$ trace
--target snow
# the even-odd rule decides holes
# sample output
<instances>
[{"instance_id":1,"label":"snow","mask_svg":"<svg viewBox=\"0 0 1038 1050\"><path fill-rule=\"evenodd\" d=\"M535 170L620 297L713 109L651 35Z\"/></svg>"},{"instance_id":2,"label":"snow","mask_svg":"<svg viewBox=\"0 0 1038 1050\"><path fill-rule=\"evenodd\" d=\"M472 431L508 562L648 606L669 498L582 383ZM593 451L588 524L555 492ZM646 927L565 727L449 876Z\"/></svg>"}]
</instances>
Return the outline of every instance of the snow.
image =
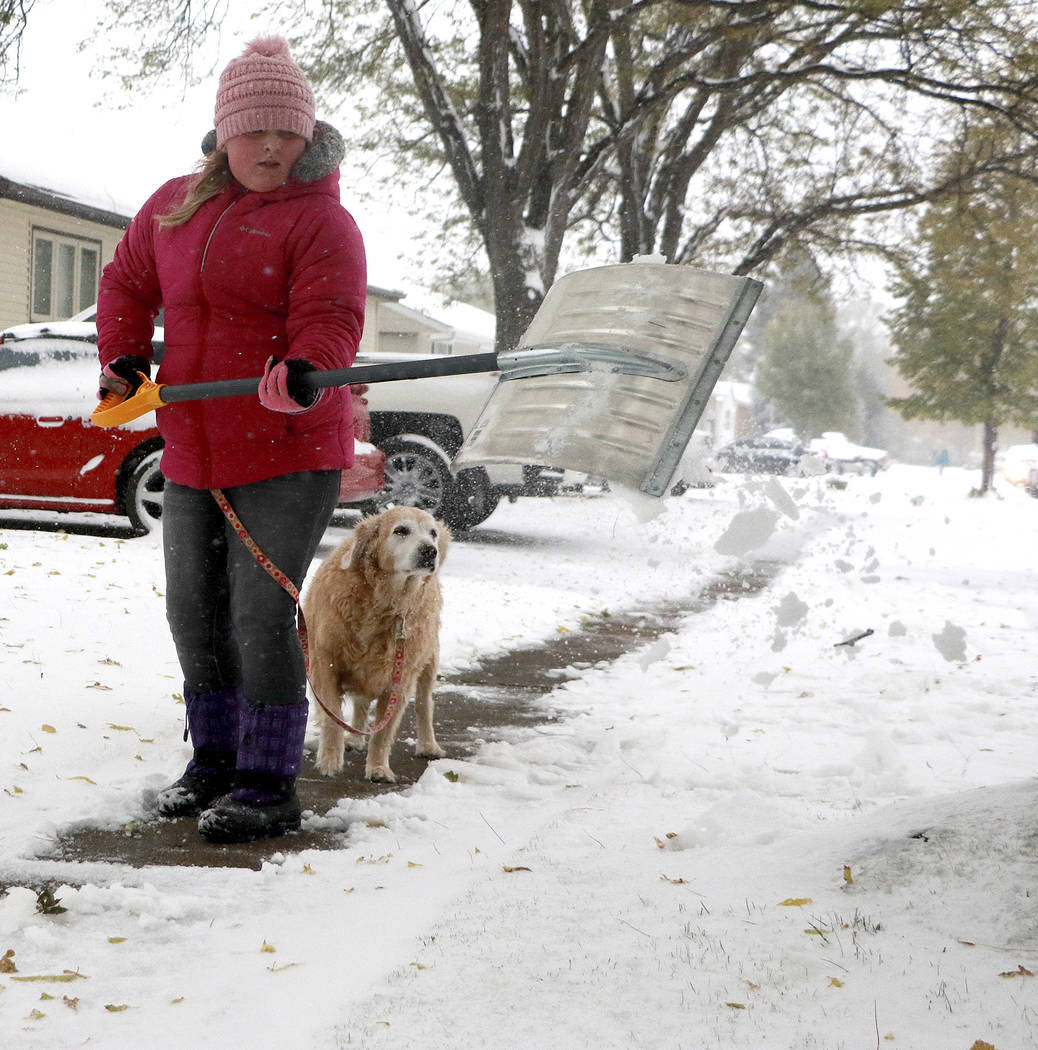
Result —
<instances>
[{"instance_id":1,"label":"snow","mask_svg":"<svg viewBox=\"0 0 1038 1050\"><path fill-rule=\"evenodd\" d=\"M542 699L546 721L483 744L473 758L435 761L414 787L364 800L344 798L319 824L344 830L341 850L294 852L289 836L261 871L61 862L38 859L62 829L145 820L145 796L180 773L185 758L179 676L164 622L160 541L2 527L0 636L7 687L0 702L0 951L18 970L0 974L0 1028L18 1048L128 1047L599 1048L834 1050L867 1047L1027 1050L1038 1037L1038 787L1034 780L1038 736L1036 502L1014 488L993 499L969 499L976 473L896 465L875 478L785 480L727 477L646 511L642 501L616 494L503 504L471 538L455 542L445 566L444 670L579 628L584 618L670 600L688 609L677 627L612 662L585 667ZM746 581L746 592L696 600L721 575ZM36 892L47 882L67 912L40 914ZM348 527L331 528L325 554ZM66 982L15 979L65 975Z\"/></svg>"}]
</instances>

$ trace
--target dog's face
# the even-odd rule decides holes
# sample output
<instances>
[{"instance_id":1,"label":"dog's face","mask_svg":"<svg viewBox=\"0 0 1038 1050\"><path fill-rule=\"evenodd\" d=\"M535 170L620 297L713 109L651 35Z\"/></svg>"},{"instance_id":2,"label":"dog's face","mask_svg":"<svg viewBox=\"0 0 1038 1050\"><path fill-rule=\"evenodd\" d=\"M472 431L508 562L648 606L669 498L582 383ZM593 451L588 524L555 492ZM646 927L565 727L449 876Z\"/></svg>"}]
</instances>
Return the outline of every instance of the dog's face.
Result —
<instances>
[{"instance_id":1,"label":"dog's face","mask_svg":"<svg viewBox=\"0 0 1038 1050\"><path fill-rule=\"evenodd\" d=\"M411 507L402 506L392 508L359 523L354 530L354 542L349 558L350 567L378 571L404 577L423 577L435 574L444 560L450 540L450 532L447 526L425 511Z\"/></svg>"}]
</instances>

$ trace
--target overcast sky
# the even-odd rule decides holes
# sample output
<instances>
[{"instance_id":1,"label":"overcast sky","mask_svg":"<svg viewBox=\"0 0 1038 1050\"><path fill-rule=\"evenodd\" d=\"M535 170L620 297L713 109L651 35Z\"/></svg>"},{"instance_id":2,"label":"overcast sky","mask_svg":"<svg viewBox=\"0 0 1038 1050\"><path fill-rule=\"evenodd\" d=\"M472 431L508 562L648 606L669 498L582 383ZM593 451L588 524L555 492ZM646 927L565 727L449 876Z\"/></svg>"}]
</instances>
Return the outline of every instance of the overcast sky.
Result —
<instances>
[{"instance_id":1,"label":"overcast sky","mask_svg":"<svg viewBox=\"0 0 1038 1050\"><path fill-rule=\"evenodd\" d=\"M23 40L19 88L0 91L0 126L3 130L0 175L53 189L101 207L131 216L166 179L192 171L199 159L201 137L212 127L217 72L256 35L283 31L282 27L243 22L239 29L224 23L216 75L209 81L186 92L177 74L171 74L168 87L129 97L112 96L115 81L100 76L101 45L83 54L78 53L79 42L93 38L106 6L98 0L38 0L30 14L29 28ZM358 199L345 179L342 186L342 202L354 215L366 238L370 282L385 287L399 287L407 283L405 267L395 258L403 234L388 208L380 213ZM232 5L236 19L261 5L237 0ZM339 117L318 112L318 117L339 125Z\"/></svg>"}]
</instances>

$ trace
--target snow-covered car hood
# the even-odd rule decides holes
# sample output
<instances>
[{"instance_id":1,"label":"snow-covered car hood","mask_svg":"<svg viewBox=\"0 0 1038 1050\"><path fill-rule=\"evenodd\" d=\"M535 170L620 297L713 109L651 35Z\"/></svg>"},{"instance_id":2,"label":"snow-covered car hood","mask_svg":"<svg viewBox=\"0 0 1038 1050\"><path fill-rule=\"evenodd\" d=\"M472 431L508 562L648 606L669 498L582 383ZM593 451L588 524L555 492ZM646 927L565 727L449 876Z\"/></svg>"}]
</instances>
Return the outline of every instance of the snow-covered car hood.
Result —
<instances>
[{"instance_id":1,"label":"snow-covered car hood","mask_svg":"<svg viewBox=\"0 0 1038 1050\"><path fill-rule=\"evenodd\" d=\"M822 453L833 459L852 460L859 459L880 461L889 458L886 450L856 444L848 440L842 432L825 432L818 438L813 439L807 444L811 450Z\"/></svg>"}]
</instances>

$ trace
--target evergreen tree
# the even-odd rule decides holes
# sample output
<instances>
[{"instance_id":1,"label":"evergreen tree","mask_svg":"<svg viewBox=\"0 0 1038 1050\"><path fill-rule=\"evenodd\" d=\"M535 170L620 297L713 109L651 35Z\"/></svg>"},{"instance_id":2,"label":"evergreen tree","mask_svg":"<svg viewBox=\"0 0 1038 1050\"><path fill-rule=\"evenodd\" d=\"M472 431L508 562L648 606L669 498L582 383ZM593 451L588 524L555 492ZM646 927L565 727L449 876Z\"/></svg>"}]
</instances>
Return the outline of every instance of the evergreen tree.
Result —
<instances>
[{"instance_id":1,"label":"evergreen tree","mask_svg":"<svg viewBox=\"0 0 1038 1050\"><path fill-rule=\"evenodd\" d=\"M853 436L857 435L861 407L854 388L853 348L849 340L840 333L834 308L825 285L817 282L807 288L802 279L780 283L777 299L781 307L758 331L756 388L769 404L774 418L789 424L803 440L830 430L844 431Z\"/></svg>"},{"instance_id":2,"label":"evergreen tree","mask_svg":"<svg viewBox=\"0 0 1038 1050\"><path fill-rule=\"evenodd\" d=\"M890 318L896 352L891 360L909 384L913 393L889 401L906 419L917 418L983 425L982 492L991 489L999 426L1010 423L1038 428L1038 187L1035 182L1004 174L987 177L974 193L953 196L931 205L921 221L913 253L898 268L893 290L903 301Z\"/></svg>"}]
</instances>

